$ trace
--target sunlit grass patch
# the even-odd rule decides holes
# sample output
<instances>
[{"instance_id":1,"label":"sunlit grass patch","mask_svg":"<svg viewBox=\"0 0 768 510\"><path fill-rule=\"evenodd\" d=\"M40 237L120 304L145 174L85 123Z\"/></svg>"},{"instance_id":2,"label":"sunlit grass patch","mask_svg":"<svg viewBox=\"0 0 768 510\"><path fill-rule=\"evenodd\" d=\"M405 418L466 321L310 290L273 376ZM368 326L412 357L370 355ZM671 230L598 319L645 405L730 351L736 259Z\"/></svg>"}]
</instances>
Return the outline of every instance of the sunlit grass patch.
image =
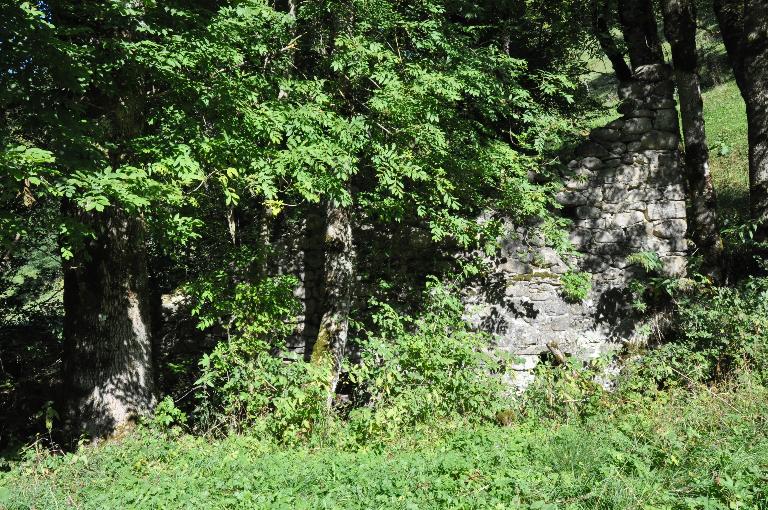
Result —
<instances>
[{"instance_id":1,"label":"sunlit grass patch","mask_svg":"<svg viewBox=\"0 0 768 510\"><path fill-rule=\"evenodd\" d=\"M726 216L746 216L748 212L748 151L746 113L745 106L735 82L733 81L714 87L703 94L704 110L707 134L710 146L712 175L722 214Z\"/></svg>"}]
</instances>

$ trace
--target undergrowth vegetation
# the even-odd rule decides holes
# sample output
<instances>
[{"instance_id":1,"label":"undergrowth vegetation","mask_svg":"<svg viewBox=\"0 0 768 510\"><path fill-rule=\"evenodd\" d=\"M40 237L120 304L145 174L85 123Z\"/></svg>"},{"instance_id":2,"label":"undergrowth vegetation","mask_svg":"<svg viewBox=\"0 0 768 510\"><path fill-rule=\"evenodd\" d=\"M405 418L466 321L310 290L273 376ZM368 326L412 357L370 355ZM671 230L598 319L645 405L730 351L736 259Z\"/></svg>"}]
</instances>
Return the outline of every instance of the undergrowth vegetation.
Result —
<instances>
[{"instance_id":1,"label":"undergrowth vegetation","mask_svg":"<svg viewBox=\"0 0 768 510\"><path fill-rule=\"evenodd\" d=\"M185 415L169 398L162 402L153 421L146 422L133 434L95 446L84 445L76 453L52 454L39 441L24 449L9 471L0 474L0 505L4 508L281 508L617 508L723 509L768 507L768 390L765 386L768 337L768 278L752 278L735 287L696 286L675 294L673 341L650 350L625 352L625 370L605 389L606 358L585 365L569 357L564 364L540 363L534 383L521 395L510 395L503 383L510 361L488 355L491 338L473 332L462 318L462 308L451 287L433 282L426 291L424 310L412 317L384 303L376 303L375 324L364 343L360 363L348 372L357 389L350 402L339 402L326 409L319 368L306 361L266 363L264 347L247 341L247 330L206 357L199 386L206 397L206 421ZM209 387L209 378L222 379Z\"/></svg>"},{"instance_id":2,"label":"undergrowth vegetation","mask_svg":"<svg viewBox=\"0 0 768 510\"><path fill-rule=\"evenodd\" d=\"M343 442L318 445L298 445L288 449L262 437L233 435L220 439L187 435L175 436L149 429L101 447L85 447L76 453L53 456L33 445L24 452L24 460L9 473L0 474L0 506L10 509L37 508L399 508L646 509L650 508L703 509L764 508L768 505L768 439L764 422L768 412L767 390L746 380L726 388L666 392L653 398L626 400L586 417L566 419L527 418L511 426L470 426L462 422L436 422L387 443L362 446Z\"/></svg>"}]
</instances>

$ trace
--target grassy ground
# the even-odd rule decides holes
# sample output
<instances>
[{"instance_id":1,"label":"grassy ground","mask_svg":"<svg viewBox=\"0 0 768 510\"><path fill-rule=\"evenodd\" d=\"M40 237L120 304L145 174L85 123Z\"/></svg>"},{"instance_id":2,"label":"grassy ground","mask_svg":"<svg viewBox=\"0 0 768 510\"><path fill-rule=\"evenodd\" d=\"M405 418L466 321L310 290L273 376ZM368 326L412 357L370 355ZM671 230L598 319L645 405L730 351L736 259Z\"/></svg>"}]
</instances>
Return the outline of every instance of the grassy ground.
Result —
<instances>
[{"instance_id":1,"label":"grassy ground","mask_svg":"<svg viewBox=\"0 0 768 510\"><path fill-rule=\"evenodd\" d=\"M282 447L250 437L234 436L219 440L184 435L173 437L147 430L99 447L84 447L76 454L57 456L29 449L26 460L0 476L0 508L15 509L204 508L411 509L444 508L619 509L768 508L768 395L763 387L744 387L719 394L707 389L697 393L663 394L652 400L635 401L588 418L558 422L526 422L507 427L445 427L441 430L415 432L393 443L366 447Z\"/></svg>"},{"instance_id":2,"label":"grassy ground","mask_svg":"<svg viewBox=\"0 0 768 510\"><path fill-rule=\"evenodd\" d=\"M714 87L704 92L703 97L706 129L711 151L711 169L721 211L726 216L738 215L743 217L748 214L748 150L745 106L735 82L731 81Z\"/></svg>"}]
</instances>

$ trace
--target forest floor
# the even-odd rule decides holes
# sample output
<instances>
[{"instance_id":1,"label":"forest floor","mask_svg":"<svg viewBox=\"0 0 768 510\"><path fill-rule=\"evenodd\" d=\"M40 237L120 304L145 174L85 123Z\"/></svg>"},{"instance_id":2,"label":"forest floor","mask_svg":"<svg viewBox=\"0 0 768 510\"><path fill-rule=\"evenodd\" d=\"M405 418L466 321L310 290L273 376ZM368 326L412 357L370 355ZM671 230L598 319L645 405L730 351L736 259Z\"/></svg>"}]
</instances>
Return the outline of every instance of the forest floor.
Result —
<instances>
[{"instance_id":1,"label":"forest floor","mask_svg":"<svg viewBox=\"0 0 768 510\"><path fill-rule=\"evenodd\" d=\"M342 429L331 444L327 438L314 445L286 446L242 434L218 439L147 429L97 447L87 446L74 453L56 456L31 446L24 453L25 460L0 475L0 509L206 508L407 509L449 508L594 509L706 508L711 509L765 508L768 503L768 389L751 385L662 393L609 406L590 415L570 418L528 420L508 426L445 424L438 428L415 430L394 440L355 445L347 443Z\"/></svg>"}]
</instances>

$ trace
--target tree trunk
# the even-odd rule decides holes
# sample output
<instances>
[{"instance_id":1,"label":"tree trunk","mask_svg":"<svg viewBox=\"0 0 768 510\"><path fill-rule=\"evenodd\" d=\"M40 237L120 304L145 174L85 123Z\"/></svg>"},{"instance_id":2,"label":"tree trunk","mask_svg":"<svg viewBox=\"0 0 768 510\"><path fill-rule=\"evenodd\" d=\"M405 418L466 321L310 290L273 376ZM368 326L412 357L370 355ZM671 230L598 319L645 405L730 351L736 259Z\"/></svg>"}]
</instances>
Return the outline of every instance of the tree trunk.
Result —
<instances>
[{"instance_id":1,"label":"tree trunk","mask_svg":"<svg viewBox=\"0 0 768 510\"><path fill-rule=\"evenodd\" d=\"M744 0L714 0L714 9L718 22L729 62L732 68L736 82L743 96L744 92L744 80L742 46L742 40L744 32Z\"/></svg>"},{"instance_id":2,"label":"tree trunk","mask_svg":"<svg viewBox=\"0 0 768 510\"><path fill-rule=\"evenodd\" d=\"M746 105L748 129L749 157L750 206L752 220L761 223L757 235L758 240L768 240L768 4L763 0L715 0L714 5L720 29L736 81Z\"/></svg>"},{"instance_id":3,"label":"tree trunk","mask_svg":"<svg viewBox=\"0 0 768 510\"><path fill-rule=\"evenodd\" d=\"M330 408L339 377L341 366L347 343L349 316L351 306L353 283L355 276L355 253L352 235L351 207L335 205L329 202L326 211L327 224L324 242L325 254L323 311L316 340L312 349L311 362L318 365L327 365L330 370L328 392L328 404Z\"/></svg>"},{"instance_id":4,"label":"tree trunk","mask_svg":"<svg viewBox=\"0 0 768 510\"><path fill-rule=\"evenodd\" d=\"M663 55L658 35L658 29L651 0L619 0L619 14L625 41L627 45L631 66L633 70L640 66L663 63Z\"/></svg>"},{"instance_id":5,"label":"tree trunk","mask_svg":"<svg viewBox=\"0 0 768 510\"><path fill-rule=\"evenodd\" d=\"M64 359L66 417L71 433L86 435L93 439L108 436L124 429L133 423L137 417L151 412L156 402L153 369L153 348L150 323L150 307L142 221L115 208L98 215L82 214L78 219L94 230L95 238L88 241L65 266L64 287L65 320L64 325L65 353Z\"/></svg>"},{"instance_id":6,"label":"tree trunk","mask_svg":"<svg viewBox=\"0 0 768 510\"><path fill-rule=\"evenodd\" d=\"M694 0L664 0L663 5L665 34L671 45L672 54L679 97L685 148L685 160L691 205L688 217L694 242L703 253L705 260L705 269L712 274L716 272L722 252L722 242L718 229L716 211L716 198L709 167L709 152L706 137L696 51L696 14Z\"/></svg>"},{"instance_id":7,"label":"tree trunk","mask_svg":"<svg viewBox=\"0 0 768 510\"><path fill-rule=\"evenodd\" d=\"M745 6L743 46L743 61L744 89L747 109L749 156L750 207L752 219L760 223L758 234L758 240L768 240L768 3L764 0L746 0Z\"/></svg>"},{"instance_id":8,"label":"tree trunk","mask_svg":"<svg viewBox=\"0 0 768 510\"><path fill-rule=\"evenodd\" d=\"M611 63L617 78L620 82L626 82L632 79L632 72L624 59L624 55L618 47L610 31L610 2L607 0L597 0L594 5L593 26L593 30L602 50Z\"/></svg>"}]
</instances>

